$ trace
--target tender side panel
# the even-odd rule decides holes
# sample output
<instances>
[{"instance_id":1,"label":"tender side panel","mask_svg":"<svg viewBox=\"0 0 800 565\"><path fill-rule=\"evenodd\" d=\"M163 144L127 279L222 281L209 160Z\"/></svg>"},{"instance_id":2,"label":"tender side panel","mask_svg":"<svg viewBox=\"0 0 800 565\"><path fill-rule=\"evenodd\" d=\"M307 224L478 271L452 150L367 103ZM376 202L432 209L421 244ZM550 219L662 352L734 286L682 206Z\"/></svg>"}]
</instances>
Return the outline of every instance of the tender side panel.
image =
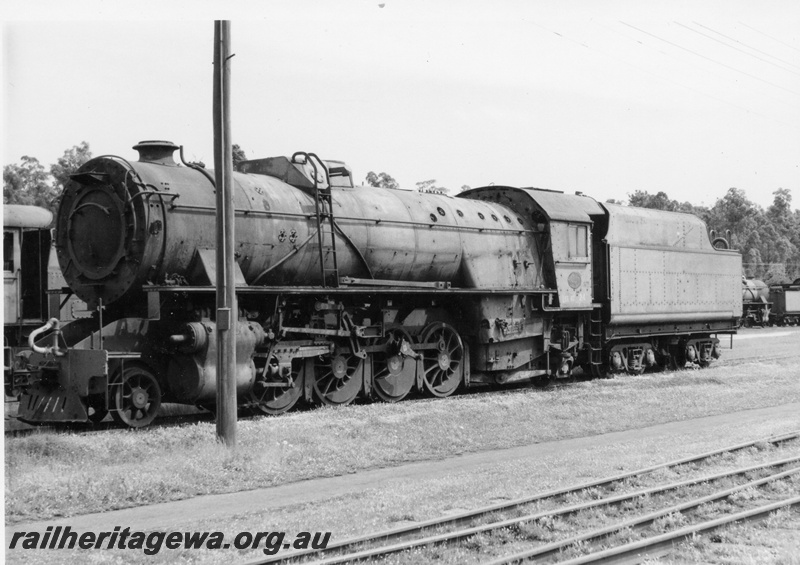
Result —
<instances>
[{"instance_id":1,"label":"tender side panel","mask_svg":"<svg viewBox=\"0 0 800 565\"><path fill-rule=\"evenodd\" d=\"M608 228L605 239L609 249L609 303L610 325L727 321L741 317L741 256L735 252L714 250L707 238L705 223L692 215L618 206L608 204Z\"/></svg>"},{"instance_id":2,"label":"tender side panel","mask_svg":"<svg viewBox=\"0 0 800 565\"><path fill-rule=\"evenodd\" d=\"M728 319L741 315L741 300L736 288L738 277L734 274L741 261L738 256L710 253L638 248L615 245L610 249L611 277L611 323L626 323L689 320L704 321Z\"/></svg>"}]
</instances>

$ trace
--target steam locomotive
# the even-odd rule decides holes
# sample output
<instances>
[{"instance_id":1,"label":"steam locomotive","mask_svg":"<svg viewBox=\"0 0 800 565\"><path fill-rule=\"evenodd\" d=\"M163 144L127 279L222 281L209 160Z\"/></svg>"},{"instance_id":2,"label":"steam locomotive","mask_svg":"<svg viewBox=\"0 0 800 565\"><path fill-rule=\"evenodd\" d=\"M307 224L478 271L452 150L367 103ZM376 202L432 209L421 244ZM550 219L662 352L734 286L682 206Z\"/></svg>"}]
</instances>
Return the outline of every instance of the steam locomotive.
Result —
<instances>
[{"instance_id":1,"label":"steam locomotive","mask_svg":"<svg viewBox=\"0 0 800 565\"><path fill-rule=\"evenodd\" d=\"M704 367L720 355L717 335L735 333L742 312L740 253L711 246L703 221L691 215L598 203L587 196L541 189L494 186L467 190L456 197L355 185L346 164L299 151L291 156L244 161L234 174L237 300L235 385L241 407L268 414L284 413L301 401L343 406L360 397L394 402L416 393L447 397L459 388L568 378L579 369L593 377L639 373L671 367ZM153 421L162 401L211 407L216 398L215 221L216 204L214 175L198 164L173 161L177 145L160 140L136 144L138 162L111 155L92 159L73 174L61 197L54 237L59 262L70 292L85 302L94 316L61 324L54 319L31 335L32 351L23 357L27 381L20 399L19 416L27 422L81 422L102 420L107 414L133 428Z\"/></svg>"},{"instance_id":2,"label":"steam locomotive","mask_svg":"<svg viewBox=\"0 0 800 565\"><path fill-rule=\"evenodd\" d=\"M748 327L756 325L760 326L787 325L800 325L800 279L796 279L793 283L775 284L768 285L759 279L749 279L743 277L742 284L743 316L739 324Z\"/></svg>"}]
</instances>

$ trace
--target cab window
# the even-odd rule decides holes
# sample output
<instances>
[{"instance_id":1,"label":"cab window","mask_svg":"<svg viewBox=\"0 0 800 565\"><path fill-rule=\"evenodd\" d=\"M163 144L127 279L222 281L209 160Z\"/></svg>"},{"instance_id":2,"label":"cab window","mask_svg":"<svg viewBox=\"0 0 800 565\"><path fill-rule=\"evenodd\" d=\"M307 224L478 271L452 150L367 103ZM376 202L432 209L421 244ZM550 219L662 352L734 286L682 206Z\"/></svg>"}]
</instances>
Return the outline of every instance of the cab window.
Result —
<instances>
[{"instance_id":1,"label":"cab window","mask_svg":"<svg viewBox=\"0 0 800 565\"><path fill-rule=\"evenodd\" d=\"M588 226L582 225L570 225L569 230L569 251L570 257L579 258L588 258Z\"/></svg>"},{"instance_id":2,"label":"cab window","mask_svg":"<svg viewBox=\"0 0 800 565\"><path fill-rule=\"evenodd\" d=\"M3 270L6 272L14 272L14 233L10 231L4 231L3 261Z\"/></svg>"}]
</instances>

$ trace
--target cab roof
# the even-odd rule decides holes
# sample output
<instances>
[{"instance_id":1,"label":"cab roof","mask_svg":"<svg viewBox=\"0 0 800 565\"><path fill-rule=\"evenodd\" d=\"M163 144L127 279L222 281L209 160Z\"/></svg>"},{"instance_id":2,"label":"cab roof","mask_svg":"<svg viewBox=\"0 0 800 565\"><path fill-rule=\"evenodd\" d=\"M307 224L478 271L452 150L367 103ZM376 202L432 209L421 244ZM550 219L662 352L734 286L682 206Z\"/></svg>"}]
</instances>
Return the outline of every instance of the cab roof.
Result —
<instances>
[{"instance_id":1,"label":"cab roof","mask_svg":"<svg viewBox=\"0 0 800 565\"><path fill-rule=\"evenodd\" d=\"M50 226L53 220L53 214L49 210L36 206L26 205L3 204L3 223L4 227L30 228L45 228Z\"/></svg>"}]
</instances>

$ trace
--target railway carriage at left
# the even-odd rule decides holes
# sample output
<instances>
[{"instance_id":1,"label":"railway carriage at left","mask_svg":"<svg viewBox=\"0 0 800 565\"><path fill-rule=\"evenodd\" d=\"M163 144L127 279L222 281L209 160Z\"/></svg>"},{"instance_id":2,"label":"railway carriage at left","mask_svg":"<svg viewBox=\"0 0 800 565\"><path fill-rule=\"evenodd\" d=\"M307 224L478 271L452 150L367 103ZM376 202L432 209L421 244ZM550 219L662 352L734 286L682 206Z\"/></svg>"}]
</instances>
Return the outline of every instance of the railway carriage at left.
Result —
<instances>
[{"instance_id":1,"label":"railway carriage at left","mask_svg":"<svg viewBox=\"0 0 800 565\"><path fill-rule=\"evenodd\" d=\"M3 259L4 285L4 363L5 393L7 397L16 396L17 388L11 380L12 367L17 362L16 355L27 348L27 339L31 331L41 326L48 318L47 288L48 260L51 243L50 227L54 215L48 210L35 206L5 204L3 208L3 230L4 236Z\"/></svg>"},{"instance_id":2,"label":"railway carriage at left","mask_svg":"<svg viewBox=\"0 0 800 565\"><path fill-rule=\"evenodd\" d=\"M16 374L18 380L24 380L26 372L23 360L17 356L29 350L27 346L28 337L32 331L41 326L49 318L48 285L48 266L51 238L50 227L53 222L53 213L41 207L15 204L4 204L3 209L3 364L5 396L13 399L19 392L19 383L15 384L11 374Z\"/></svg>"},{"instance_id":3,"label":"railway carriage at left","mask_svg":"<svg viewBox=\"0 0 800 565\"><path fill-rule=\"evenodd\" d=\"M15 398L29 381L31 374L27 369L27 357L30 352L28 341L30 334L52 317L66 322L85 315L85 304L74 298L61 302L62 297L57 293L66 285L52 247L52 235L53 213L39 206L6 204L3 207L3 221L4 243L3 253L4 289L4 389L7 398Z\"/></svg>"},{"instance_id":4,"label":"railway carriage at left","mask_svg":"<svg viewBox=\"0 0 800 565\"><path fill-rule=\"evenodd\" d=\"M47 316L47 270L51 236L49 228L53 220L53 214L44 208L33 206L5 204L3 208L3 229L4 237L3 260L4 282L4 320L6 341L14 344L23 342L30 330L41 325Z\"/></svg>"},{"instance_id":5,"label":"railway carriage at left","mask_svg":"<svg viewBox=\"0 0 800 565\"><path fill-rule=\"evenodd\" d=\"M741 313L741 256L735 251L713 249L702 222L692 216L603 205L588 197L538 189L495 186L466 191L457 197L354 185L348 166L300 151L292 156L245 161L234 175L236 226L237 303L237 390L240 406L270 415L285 412L300 402L342 405L361 397L395 402L415 393L444 397L463 387L566 378L579 368L594 376L640 372L674 366L706 366L719 355L717 334L735 332ZM108 414L132 428L150 424L163 400L210 407L216 399L215 194L213 174L196 164L173 162L174 145L168 142L141 142L138 162L111 155L90 160L73 175L60 200L54 243L69 290L86 302L94 317L61 325L53 321L34 335L26 369L35 375L21 398L20 416L30 422L96 421Z\"/></svg>"}]
</instances>

